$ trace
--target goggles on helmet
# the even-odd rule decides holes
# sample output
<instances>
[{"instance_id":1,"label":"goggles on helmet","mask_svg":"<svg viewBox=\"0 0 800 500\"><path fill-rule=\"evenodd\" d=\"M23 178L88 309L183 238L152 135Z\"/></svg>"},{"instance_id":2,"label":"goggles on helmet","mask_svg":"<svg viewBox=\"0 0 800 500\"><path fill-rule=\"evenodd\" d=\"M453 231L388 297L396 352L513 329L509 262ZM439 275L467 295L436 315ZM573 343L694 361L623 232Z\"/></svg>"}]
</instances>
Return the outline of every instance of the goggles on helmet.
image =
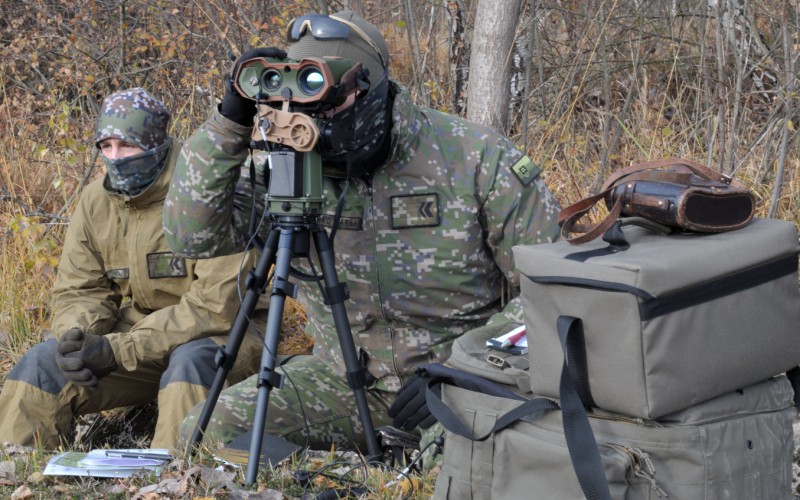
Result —
<instances>
[{"instance_id":1,"label":"goggles on helmet","mask_svg":"<svg viewBox=\"0 0 800 500\"><path fill-rule=\"evenodd\" d=\"M369 44L375 51L380 59L382 66L386 68L387 64L380 50L373 40L358 26L351 22L333 15L313 14L308 14L293 19L289 24L287 30L287 40L290 42L297 42L308 30L316 40L346 39L351 31Z\"/></svg>"}]
</instances>

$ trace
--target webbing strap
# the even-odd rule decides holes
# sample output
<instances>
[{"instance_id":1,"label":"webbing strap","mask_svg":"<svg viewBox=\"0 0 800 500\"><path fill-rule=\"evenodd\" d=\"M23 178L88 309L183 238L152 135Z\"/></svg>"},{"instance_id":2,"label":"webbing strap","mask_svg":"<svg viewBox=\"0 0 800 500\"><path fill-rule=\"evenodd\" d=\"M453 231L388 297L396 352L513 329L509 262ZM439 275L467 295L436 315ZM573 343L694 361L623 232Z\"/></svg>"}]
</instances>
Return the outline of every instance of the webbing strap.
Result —
<instances>
[{"instance_id":1,"label":"webbing strap","mask_svg":"<svg viewBox=\"0 0 800 500\"><path fill-rule=\"evenodd\" d=\"M582 323L580 319L567 316L560 316L557 321L557 329L565 356L565 362L562 367L559 391L565 437L571 460L584 496L590 500L612 500L598 449L581 396L592 401L588 386L588 379ZM580 397L576 386L580 387Z\"/></svg>"},{"instance_id":2,"label":"webbing strap","mask_svg":"<svg viewBox=\"0 0 800 500\"><path fill-rule=\"evenodd\" d=\"M421 376L430 377L426 390L426 401L431 414L449 431L473 441L484 441L494 434L525 417L530 416L537 418L545 411L558 409L558 405L551 400L540 398L528 400L502 387L476 375L446 367L438 364L422 366L419 370L424 370L424 374L417 371ZM441 399L441 383L446 383L485 394L522 401L521 405L500 416L491 430L480 436L476 436Z\"/></svg>"}]
</instances>

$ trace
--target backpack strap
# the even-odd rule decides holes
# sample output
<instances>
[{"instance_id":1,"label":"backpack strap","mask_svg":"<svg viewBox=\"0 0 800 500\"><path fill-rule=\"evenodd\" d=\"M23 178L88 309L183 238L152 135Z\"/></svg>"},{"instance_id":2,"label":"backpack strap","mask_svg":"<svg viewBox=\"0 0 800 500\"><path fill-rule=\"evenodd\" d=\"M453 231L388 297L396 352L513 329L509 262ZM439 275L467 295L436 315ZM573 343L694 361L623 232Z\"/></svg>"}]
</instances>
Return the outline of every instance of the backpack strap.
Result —
<instances>
[{"instance_id":1,"label":"backpack strap","mask_svg":"<svg viewBox=\"0 0 800 500\"><path fill-rule=\"evenodd\" d=\"M560 399L565 437L571 460L584 496L590 500L612 500L608 486L596 441L583 404L588 402L594 405L588 386L588 373L582 324L580 319L567 316L560 316L557 321L557 329L565 356L560 379Z\"/></svg>"}]
</instances>

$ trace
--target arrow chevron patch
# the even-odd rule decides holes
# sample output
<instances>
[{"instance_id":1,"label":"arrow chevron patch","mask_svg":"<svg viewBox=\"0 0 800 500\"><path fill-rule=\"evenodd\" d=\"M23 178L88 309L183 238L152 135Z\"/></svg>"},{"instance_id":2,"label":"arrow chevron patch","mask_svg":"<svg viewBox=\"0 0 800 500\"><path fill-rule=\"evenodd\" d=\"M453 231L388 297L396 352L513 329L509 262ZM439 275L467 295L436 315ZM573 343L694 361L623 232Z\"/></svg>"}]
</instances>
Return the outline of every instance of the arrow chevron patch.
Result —
<instances>
[{"instance_id":1,"label":"arrow chevron patch","mask_svg":"<svg viewBox=\"0 0 800 500\"><path fill-rule=\"evenodd\" d=\"M410 227L425 227L438 226L440 222L438 199L438 194L434 193L426 194L398 196L391 197L392 207L392 227L396 229Z\"/></svg>"},{"instance_id":2,"label":"arrow chevron patch","mask_svg":"<svg viewBox=\"0 0 800 500\"><path fill-rule=\"evenodd\" d=\"M171 252L162 252L160 253L151 253L146 255L149 275L151 279L170 277L187 277L187 271L185 259L177 256Z\"/></svg>"}]
</instances>

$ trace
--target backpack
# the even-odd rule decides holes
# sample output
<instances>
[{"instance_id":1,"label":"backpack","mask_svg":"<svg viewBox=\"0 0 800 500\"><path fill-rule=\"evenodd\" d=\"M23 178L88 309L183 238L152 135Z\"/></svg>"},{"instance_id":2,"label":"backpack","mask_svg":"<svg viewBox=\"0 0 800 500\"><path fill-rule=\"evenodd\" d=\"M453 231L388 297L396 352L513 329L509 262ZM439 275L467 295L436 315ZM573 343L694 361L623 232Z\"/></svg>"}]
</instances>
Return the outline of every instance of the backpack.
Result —
<instances>
[{"instance_id":1,"label":"backpack","mask_svg":"<svg viewBox=\"0 0 800 500\"><path fill-rule=\"evenodd\" d=\"M563 360L576 358L569 350L582 343L582 323L577 318L563 318L558 325L563 348L560 399L536 397L513 380L527 370L506 366L507 373L487 359L494 351L484 346L486 339L499 333L497 329L485 328L472 331L457 339L449 363L462 368L470 365L469 371L432 363L419 369L417 374L428 379L426 397L429 409L445 429L444 455L433 498L530 498L533 491L536 498L643 499L655 498L700 499L789 499L792 486L793 424L797 413L793 403L794 391L786 376L779 375L656 419L645 419L585 406L577 389L584 375L570 368Z\"/></svg>"}]
</instances>

